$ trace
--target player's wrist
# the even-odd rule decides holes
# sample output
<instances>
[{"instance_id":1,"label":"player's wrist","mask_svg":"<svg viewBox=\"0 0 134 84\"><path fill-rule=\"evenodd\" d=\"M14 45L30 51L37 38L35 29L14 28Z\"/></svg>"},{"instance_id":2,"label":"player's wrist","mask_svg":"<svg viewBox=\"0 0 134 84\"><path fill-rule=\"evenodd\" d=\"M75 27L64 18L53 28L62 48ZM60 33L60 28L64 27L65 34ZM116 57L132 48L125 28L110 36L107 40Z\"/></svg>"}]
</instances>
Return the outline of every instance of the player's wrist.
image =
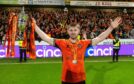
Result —
<instances>
[{"instance_id":1,"label":"player's wrist","mask_svg":"<svg viewBox=\"0 0 134 84\"><path fill-rule=\"evenodd\" d=\"M113 30L115 28L111 25L110 24L109 29Z\"/></svg>"}]
</instances>

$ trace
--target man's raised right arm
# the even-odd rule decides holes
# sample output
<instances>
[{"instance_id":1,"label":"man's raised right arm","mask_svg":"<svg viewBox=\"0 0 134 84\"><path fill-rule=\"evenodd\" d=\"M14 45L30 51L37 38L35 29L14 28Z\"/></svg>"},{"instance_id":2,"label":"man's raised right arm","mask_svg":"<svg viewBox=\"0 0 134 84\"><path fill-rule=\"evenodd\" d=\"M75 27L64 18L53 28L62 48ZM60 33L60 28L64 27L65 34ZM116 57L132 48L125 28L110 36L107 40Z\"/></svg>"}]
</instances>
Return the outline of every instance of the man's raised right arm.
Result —
<instances>
[{"instance_id":1,"label":"man's raised right arm","mask_svg":"<svg viewBox=\"0 0 134 84\"><path fill-rule=\"evenodd\" d=\"M33 18L32 18L35 24L35 29L36 33L40 36L41 39L51 45L54 45L54 38L49 37L46 33L41 30L36 23L35 19Z\"/></svg>"}]
</instances>

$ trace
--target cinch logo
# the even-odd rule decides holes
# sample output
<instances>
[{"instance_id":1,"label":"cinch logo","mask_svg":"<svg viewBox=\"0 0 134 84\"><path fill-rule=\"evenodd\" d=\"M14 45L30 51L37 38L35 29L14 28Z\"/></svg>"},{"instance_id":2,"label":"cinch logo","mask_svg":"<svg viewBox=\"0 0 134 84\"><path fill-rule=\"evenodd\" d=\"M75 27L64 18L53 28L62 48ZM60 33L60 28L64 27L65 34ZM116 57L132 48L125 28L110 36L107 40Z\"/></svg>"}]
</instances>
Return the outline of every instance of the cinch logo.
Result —
<instances>
[{"instance_id":1,"label":"cinch logo","mask_svg":"<svg viewBox=\"0 0 134 84\"><path fill-rule=\"evenodd\" d=\"M4 58L5 56L6 51L3 49L1 49L0 52L0 58Z\"/></svg>"},{"instance_id":2,"label":"cinch logo","mask_svg":"<svg viewBox=\"0 0 134 84\"><path fill-rule=\"evenodd\" d=\"M0 52L0 58L5 58L6 56L6 54L7 48L3 49L1 47Z\"/></svg>"},{"instance_id":3,"label":"cinch logo","mask_svg":"<svg viewBox=\"0 0 134 84\"><path fill-rule=\"evenodd\" d=\"M95 46L89 46L91 47L87 48L85 55L86 57L89 56L106 56L111 55L113 50L112 47L103 48L99 48Z\"/></svg>"},{"instance_id":4,"label":"cinch logo","mask_svg":"<svg viewBox=\"0 0 134 84\"><path fill-rule=\"evenodd\" d=\"M46 48L48 47L44 45L44 47L43 45L41 50L41 48L36 50L36 56L39 57L61 57L61 51L60 50L56 48L52 49L53 48Z\"/></svg>"}]
</instances>

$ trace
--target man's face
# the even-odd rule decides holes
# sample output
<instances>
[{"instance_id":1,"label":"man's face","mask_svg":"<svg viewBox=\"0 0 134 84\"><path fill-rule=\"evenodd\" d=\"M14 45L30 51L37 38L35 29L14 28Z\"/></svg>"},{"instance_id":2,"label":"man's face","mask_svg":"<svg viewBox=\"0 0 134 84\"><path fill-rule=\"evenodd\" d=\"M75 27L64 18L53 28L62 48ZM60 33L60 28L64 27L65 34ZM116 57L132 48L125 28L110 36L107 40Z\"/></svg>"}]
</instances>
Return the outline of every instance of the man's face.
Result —
<instances>
[{"instance_id":1,"label":"man's face","mask_svg":"<svg viewBox=\"0 0 134 84\"><path fill-rule=\"evenodd\" d=\"M80 32L80 29L76 27L70 27L67 31L70 37L70 38L75 39L76 39Z\"/></svg>"}]
</instances>

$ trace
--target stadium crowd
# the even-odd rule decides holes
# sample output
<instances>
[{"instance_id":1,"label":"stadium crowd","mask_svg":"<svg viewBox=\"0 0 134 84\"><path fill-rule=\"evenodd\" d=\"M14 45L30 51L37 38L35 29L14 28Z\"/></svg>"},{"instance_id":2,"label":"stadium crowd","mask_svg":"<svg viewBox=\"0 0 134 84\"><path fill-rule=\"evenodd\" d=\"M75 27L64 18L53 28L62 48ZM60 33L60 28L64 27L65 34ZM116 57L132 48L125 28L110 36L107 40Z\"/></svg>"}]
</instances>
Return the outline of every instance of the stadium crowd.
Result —
<instances>
[{"instance_id":1,"label":"stadium crowd","mask_svg":"<svg viewBox=\"0 0 134 84\"><path fill-rule=\"evenodd\" d=\"M122 24L120 25L118 29L114 30L108 38L114 38L114 36L119 36L117 37L125 39L130 38L134 38L132 35L133 35L134 27L134 13L130 12L130 13L125 12L121 11L123 12L118 11L118 12L109 11L92 9L80 10L71 9L65 10L61 9L45 10L41 10L44 8L39 9L38 7L38 9L30 10L26 10L26 13L31 14L36 19L37 23L38 26L46 33L50 36L56 38L68 38L67 32L66 29L67 25L73 22L76 22L80 24L81 26L81 32L80 34L82 38L83 34L86 34L88 39L96 37L98 35L106 29L107 29L110 23L110 19L114 19L115 17L120 16L123 18ZM4 39L6 31L8 27L8 17L7 17L11 10L4 10L4 12L1 8L0 13L0 39ZM39 36L35 34L36 40L40 40ZM18 9L15 9L15 12L18 13L19 13Z\"/></svg>"}]
</instances>

